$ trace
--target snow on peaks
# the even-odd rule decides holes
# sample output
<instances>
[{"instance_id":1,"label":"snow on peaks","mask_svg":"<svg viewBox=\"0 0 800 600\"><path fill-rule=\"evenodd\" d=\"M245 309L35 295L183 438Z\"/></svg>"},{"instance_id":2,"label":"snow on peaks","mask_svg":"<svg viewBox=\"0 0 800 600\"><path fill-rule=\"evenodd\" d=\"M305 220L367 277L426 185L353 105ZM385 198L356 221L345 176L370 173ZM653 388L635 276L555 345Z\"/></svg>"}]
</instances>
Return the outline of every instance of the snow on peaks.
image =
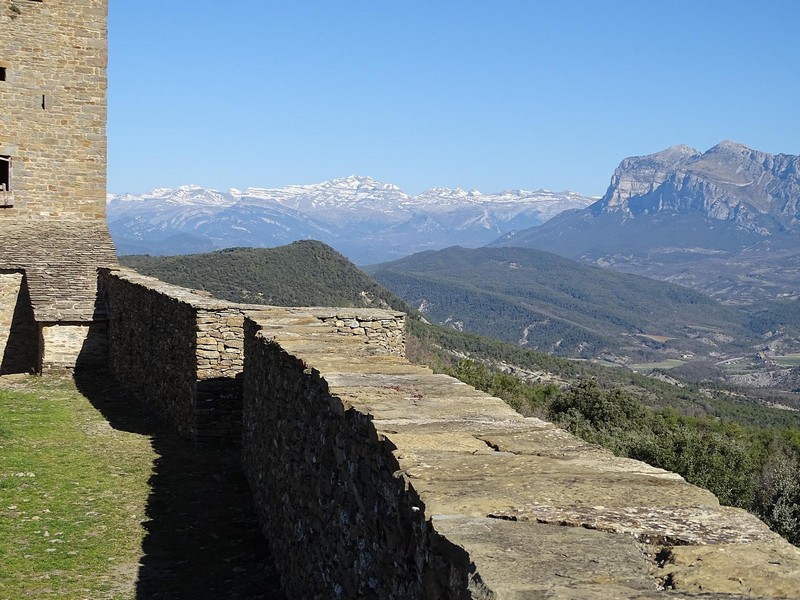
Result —
<instances>
[{"instance_id":1,"label":"snow on peaks","mask_svg":"<svg viewBox=\"0 0 800 600\"><path fill-rule=\"evenodd\" d=\"M571 208L581 208L591 203L589 199L573 192L561 192L510 190L492 194L483 194L478 189L465 190L461 188L434 187L413 197L408 196L397 185L377 181L370 176L354 175L314 184L292 185L281 188L232 188L226 193L192 184L173 188L158 188L146 194L108 195L108 202L118 206L123 202L165 206L227 207L244 200L249 205L260 203L267 205L274 203L314 216L324 213L331 217L337 214L348 215L348 219L361 212L391 215L396 219L409 212L423 211L437 214L468 207L497 206L504 205L503 210L525 210L535 208L538 212L548 213Z\"/></svg>"},{"instance_id":2,"label":"snow on peaks","mask_svg":"<svg viewBox=\"0 0 800 600\"><path fill-rule=\"evenodd\" d=\"M173 188L156 188L144 196L153 197L165 197L173 192Z\"/></svg>"},{"instance_id":3,"label":"snow on peaks","mask_svg":"<svg viewBox=\"0 0 800 600\"><path fill-rule=\"evenodd\" d=\"M750 148L743 144L729 140L724 140L716 145L715 148L741 150L741 149L750 150Z\"/></svg>"},{"instance_id":4,"label":"snow on peaks","mask_svg":"<svg viewBox=\"0 0 800 600\"><path fill-rule=\"evenodd\" d=\"M347 188L360 191L369 190L381 190L395 192L401 192L400 188L394 184L379 182L368 176L351 175L345 178L339 178L326 182L328 187L335 188Z\"/></svg>"}]
</instances>

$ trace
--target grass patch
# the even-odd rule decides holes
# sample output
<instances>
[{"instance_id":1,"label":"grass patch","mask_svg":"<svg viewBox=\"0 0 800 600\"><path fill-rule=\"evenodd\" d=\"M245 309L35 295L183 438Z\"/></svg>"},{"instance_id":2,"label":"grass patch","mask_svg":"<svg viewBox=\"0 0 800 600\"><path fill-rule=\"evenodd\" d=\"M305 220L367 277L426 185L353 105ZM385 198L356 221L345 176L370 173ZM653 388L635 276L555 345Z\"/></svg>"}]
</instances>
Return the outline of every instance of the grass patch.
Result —
<instances>
[{"instance_id":1,"label":"grass patch","mask_svg":"<svg viewBox=\"0 0 800 600\"><path fill-rule=\"evenodd\" d=\"M133 598L145 531L143 527L153 461L156 457L148 436L113 429L98 410L77 390L72 380L66 377L0 377L0 548L0 597L9 600L36 598L84 599Z\"/></svg>"},{"instance_id":2,"label":"grass patch","mask_svg":"<svg viewBox=\"0 0 800 600\"><path fill-rule=\"evenodd\" d=\"M800 366L800 354L791 354L783 356L778 356L774 357L774 361L781 365L788 366Z\"/></svg>"},{"instance_id":3,"label":"grass patch","mask_svg":"<svg viewBox=\"0 0 800 600\"><path fill-rule=\"evenodd\" d=\"M657 362L636 364L630 365L630 368L635 371L659 369L673 369L687 363L677 359L668 359L663 361Z\"/></svg>"},{"instance_id":4,"label":"grass patch","mask_svg":"<svg viewBox=\"0 0 800 600\"><path fill-rule=\"evenodd\" d=\"M645 338L643 339L648 339L657 343L661 343L662 344L668 342L668 341L677 339L678 338L668 336L652 335L642 334L638 334L638 337Z\"/></svg>"}]
</instances>

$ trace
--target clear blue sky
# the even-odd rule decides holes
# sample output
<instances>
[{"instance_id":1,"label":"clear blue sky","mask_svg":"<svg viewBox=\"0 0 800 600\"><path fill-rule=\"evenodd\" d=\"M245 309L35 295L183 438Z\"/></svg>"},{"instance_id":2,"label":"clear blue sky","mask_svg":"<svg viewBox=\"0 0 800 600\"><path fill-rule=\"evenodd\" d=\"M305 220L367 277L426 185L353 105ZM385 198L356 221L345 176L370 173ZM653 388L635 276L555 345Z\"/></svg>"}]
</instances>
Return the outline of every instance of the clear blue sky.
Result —
<instances>
[{"instance_id":1,"label":"clear blue sky","mask_svg":"<svg viewBox=\"0 0 800 600\"><path fill-rule=\"evenodd\" d=\"M682 143L704 150L727 138L764 151L800 154L800 0L582 0L578 1L470 0L110 0L109 79L109 192L135 192L190 183L221 189L249 186L277 187L359 174L396 184L411 194L435 186L476 188L484 192L521 188L569 189L590 195L602 195L619 160Z\"/></svg>"}]
</instances>

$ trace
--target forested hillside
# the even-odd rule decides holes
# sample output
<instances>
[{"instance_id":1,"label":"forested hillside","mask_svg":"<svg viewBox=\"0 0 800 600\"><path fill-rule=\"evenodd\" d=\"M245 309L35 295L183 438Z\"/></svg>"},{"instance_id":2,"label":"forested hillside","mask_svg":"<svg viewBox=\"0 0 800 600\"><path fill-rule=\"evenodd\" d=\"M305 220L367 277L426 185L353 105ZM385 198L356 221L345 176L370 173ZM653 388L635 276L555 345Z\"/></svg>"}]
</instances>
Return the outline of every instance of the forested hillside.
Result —
<instances>
[{"instance_id":1,"label":"forested hillside","mask_svg":"<svg viewBox=\"0 0 800 600\"><path fill-rule=\"evenodd\" d=\"M441 251L421 253L366 269L377 281L422 311L429 320L536 349L564 356L596 358L605 353L639 361L669 357L675 358L714 350L735 351L756 343L756 336L746 328L747 317L739 311L687 288L635 276L592 267L539 250L520 248L487 248L469 249L453 247Z\"/></svg>"},{"instance_id":2,"label":"forested hillside","mask_svg":"<svg viewBox=\"0 0 800 600\"><path fill-rule=\"evenodd\" d=\"M119 257L121 263L140 272L177 285L209 291L218 297L237 302L292 306L386 307L408 312L410 307L355 267L350 261L327 245L316 241L299 241L288 245L274 248L231 248L210 253L159 257L143 255Z\"/></svg>"},{"instance_id":3,"label":"forested hillside","mask_svg":"<svg viewBox=\"0 0 800 600\"><path fill-rule=\"evenodd\" d=\"M379 282L424 313L427 320L453 329L493 337L519 346L566 357L581 358L647 372L657 369L675 369L669 375L697 381L752 386L787 392L800 390L800 303L789 299L766 301L751 305L727 305L695 291L680 286L584 265L543 251L520 248L489 248L469 249L454 247L443 250L421 253L366 269ZM787 402L793 406L797 399L789 394Z\"/></svg>"}]
</instances>

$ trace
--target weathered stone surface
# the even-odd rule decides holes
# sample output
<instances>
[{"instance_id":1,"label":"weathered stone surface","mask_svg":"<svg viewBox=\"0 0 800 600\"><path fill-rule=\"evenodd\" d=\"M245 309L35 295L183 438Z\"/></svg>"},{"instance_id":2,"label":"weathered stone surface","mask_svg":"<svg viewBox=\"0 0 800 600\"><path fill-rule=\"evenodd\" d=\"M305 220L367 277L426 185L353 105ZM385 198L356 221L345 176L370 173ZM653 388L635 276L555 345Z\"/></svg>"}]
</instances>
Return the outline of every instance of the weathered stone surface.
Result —
<instances>
[{"instance_id":1,"label":"weathered stone surface","mask_svg":"<svg viewBox=\"0 0 800 600\"><path fill-rule=\"evenodd\" d=\"M665 597L740 598L800 597L800 553L747 512L720 506L712 493L688 484L677 475L607 453L541 420L522 417L499 400L391 354L372 355L366 346L322 330L305 320L282 317L276 325L269 314L252 314L246 337L244 460L268 538L274 541L289 594L312 598L349 597L348 593L386 597L499 598L648 598ZM391 562L388 558L396 547L406 548L406 560Z\"/></svg>"},{"instance_id":2,"label":"weathered stone surface","mask_svg":"<svg viewBox=\"0 0 800 600\"><path fill-rule=\"evenodd\" d=\"M643 560L642 551L624 537L584 528L572 528L534 523L518 523L493 519L455 515L435 515L432 522L437 531L448 539L470 550L470 557L478 567L483 583L500 598L528 598L543 597L558 586L571 586L583 590L600 587L626 593L656 591L659 583L652 575L649 561ZM603 549L602 555L597 551L598 547Z\"/></svg>"},{"instance_id":3,"label":"weathered stone surface","mask_svg":"<svg viewBox=\"0 0 800 600\"><path fill-rule=\"evenodd\" d=\"M40 348L39 333L16 336L17 345L10 349L0 344L0 362L22 362L20 369L29 370L27 356L35 355L34 369L73 368L80 361L92 361L97 353L95 327L88 324L103 322L105 309L98 301L96 268L117 264L114 250L105 222L106 164L106 0L51 0L13 4L5 3L0 13L0 66L4 68L5 79L0 82L0 156L11 175L0 190L0 269L17 270L25 274L27 300L36 321L48 338ZM21 361L5 354L22 353L26 358Z\"/></svg>"},{"instance_id":4,"label":"weathered stone surface","mask_svg":"<svg viewBox=\"0 0 800 600\"><path fill-rule=\"evenodd\" d=\"M41 370L46 371L60 369L71 369L77 366L83 369L104 366L107 362L107 322L99 321L92 324L83 322L75 323L61 323L43 324L40 328L40 337L42 357Z\"/></svg>"},{"instance_id":5,"label":"weathered stone surface","mask_svg":"<svg viewBox=\"0 0 800 600\"><path fill-rule=\"evenodd\" d=\"M22 271L7 271L0 271L0 374L13 373L29 373L36 370L39 362L37 350L38 330L31 305L27 282Z\"/></svg>"},{"instance_id":6,"label":"weathered stone surface","mask_svg":"<svg viewBox=\"0 0 800 600\"><path fill-rule=\"evenodd\" d=\"M13 208L0 208L0 227L27 220L103 220L105 215L106 179L106 124L107 0L47 0L43 2L21 2L19 15L10 11L6 2L0 11L0 57L6 76L0 84L0 155L11 156ZM49 241L41 237L37 241L46 247Z\"/></svg>"},{"instance_id":7,"label":"weathered stone surface","mask_svg":"<svg viewBox=\"0 0 800 600\"><path fill-rule=\"evenodd\" d=\"M778 544L774 540L746 543L735 543L715 545L696 545L678 546L671 548L664 558L664 565L655 573L669 583L670 587L694 593L701 593L709 590L746 597L796 598L800 597L798 582L800 578L800 567L798 563L798 549L786 544Z\"/></svg>"},{"instance_id":8,"label":"weathered stone surface","mask_svg":"<svg viewBox=\"0 0 800 600\"><path fill-rule=\"evenodd\" d=\"M105 295L102 300L109 308L109 360L112 371L127 388L145 399L183 435L198 440L221 439L238 442L241 429L241 375L244 368L244 314L251 313L268 317L273 331L283 330L286 325L301 322L310 341L318 334L337 335L345 344L367 348L371 354L399 354L404 349L402 332L404 314L375 310L343 309L347 316L361 323L386 321L394 326L392 334L369 339L338 331L331 323L338 313L336 309L293 309L231 303L147 277L127 269L102 269L100 277Z\"/></svg>"}]
</instances>

